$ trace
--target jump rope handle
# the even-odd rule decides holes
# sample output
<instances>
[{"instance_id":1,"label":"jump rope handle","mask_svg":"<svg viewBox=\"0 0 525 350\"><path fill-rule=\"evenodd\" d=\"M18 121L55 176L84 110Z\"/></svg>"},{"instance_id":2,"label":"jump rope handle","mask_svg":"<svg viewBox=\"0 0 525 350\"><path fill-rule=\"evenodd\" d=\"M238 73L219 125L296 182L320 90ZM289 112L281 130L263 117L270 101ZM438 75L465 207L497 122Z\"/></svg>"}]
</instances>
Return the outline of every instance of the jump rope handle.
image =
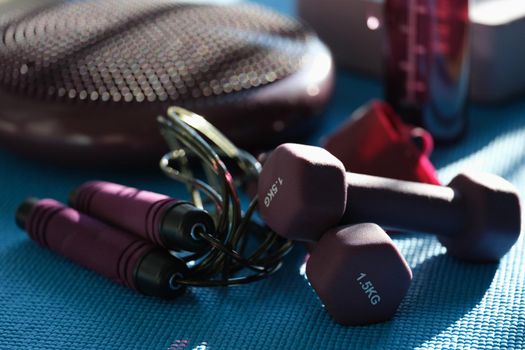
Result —
<instances>
[{"instance_id":1,"label":"jump rope handle","mask_svg":"<svg viewBox=\"0 0 525 350\"><path fill-rule=\"evenodd\" d=\"M160 194L108 182L98 181L91 181L83 184L72 192L69 199L69 204L79 211L137 235L159 246L172 250L184 250L194 252L206 248L208 243L199 235L203 233L215 235L215 225L211 216L204 210L196 207L191 203L179 200Z\"/></svg>"},{"instance_id":2,"label":"jump rope handle","mask_svg":"<svg viewBox=\"0 0 525 350\"><path fill-rule=\"evenodd\" d=\"M116 282L147 295L169 299L177 297L184 292L186 286L176 283L187 276L189 271L185 263L181 260L171 255L167 250L156 247L149 242L135 235L120 230L90 217L51 199L40 199L30 198L21 204L16 213L16 219L18 226L27 232L30 237L41 245L63 256L84 267L94 271Z\"/></svg>"}]
</instances>

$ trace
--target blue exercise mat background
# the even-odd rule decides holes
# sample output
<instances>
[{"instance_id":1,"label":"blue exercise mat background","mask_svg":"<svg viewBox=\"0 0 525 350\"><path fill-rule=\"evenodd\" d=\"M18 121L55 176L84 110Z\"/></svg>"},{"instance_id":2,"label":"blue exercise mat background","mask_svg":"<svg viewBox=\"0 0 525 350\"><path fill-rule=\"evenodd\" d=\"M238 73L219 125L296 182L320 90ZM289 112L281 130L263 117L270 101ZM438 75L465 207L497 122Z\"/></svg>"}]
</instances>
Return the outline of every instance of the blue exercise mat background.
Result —
<instances>
[{"instance_id":1,"label":"blue exercise mat background","mask_svg":"<svg viewBox=\"0 0 525 350\"><path fill-rule=\"evenodd\" d=\"M181 189L157 171L116 172L66 169L31 161L0 150L0 349L209 349L503 349L525 349L525 245L523 236L499 264L479 265L463 263L445 255L445 250L435 238L416 234L399 234L394 239L414 271L414 279L409 291L393 320L386 323L363 327L343 327L333 322L300 272L305 250L297 246L287 258L285 267L269 279L250 285L226 289L193 289L177 300L168 302L146 297L113 283L38 246L14 225L14 213L18 204L28 196L52 197L65 201L70 190L85 180L97 178L170 194L180 193ZM437 149L431 157L445 183L461 169L476 169L501 175L519 187L521 194L525 199L525 98L520 101L497 107L474 107L469 110L471 121L466 139L452 147ZM312 139L313 143L337 126L358 106L382 94L380 82L341 71L338 76L335 94L326 114L325 123ZM293 13L293 1L267 0L261 2L287 13Z\"/></svg>"}]
</instances>

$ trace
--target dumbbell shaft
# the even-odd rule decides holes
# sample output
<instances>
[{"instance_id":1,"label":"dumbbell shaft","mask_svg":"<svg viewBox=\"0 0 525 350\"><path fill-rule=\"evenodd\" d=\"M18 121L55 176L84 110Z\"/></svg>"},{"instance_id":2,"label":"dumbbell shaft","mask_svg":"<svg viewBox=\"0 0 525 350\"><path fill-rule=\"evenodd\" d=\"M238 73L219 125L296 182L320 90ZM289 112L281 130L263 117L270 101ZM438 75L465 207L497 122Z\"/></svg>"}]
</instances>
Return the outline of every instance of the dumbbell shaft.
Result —
<instances>
[{"instance_id":1,"label":"dumbbell shaft","mask_svg":"<svg viewBox=\"0 0 525 350\"><path fill-rule=\"evenodd\" d=\"M362 222L374 222L386 228L437 234L447 236L453 236L465 228L465 211L460 195L450 187L439 186L384 178L347 172L346 176L347 190L347 203L345 212L342 219L341 224L346 224Z\"/></svg>"}]
</instances>

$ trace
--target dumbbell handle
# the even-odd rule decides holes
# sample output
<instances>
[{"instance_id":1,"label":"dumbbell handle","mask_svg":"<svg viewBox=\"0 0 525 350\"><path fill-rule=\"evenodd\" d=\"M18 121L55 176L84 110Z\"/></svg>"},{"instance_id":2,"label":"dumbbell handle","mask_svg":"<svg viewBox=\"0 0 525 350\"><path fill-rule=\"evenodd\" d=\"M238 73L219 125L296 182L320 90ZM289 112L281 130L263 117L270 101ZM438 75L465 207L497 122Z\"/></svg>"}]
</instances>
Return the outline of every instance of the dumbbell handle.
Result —
<instances>
[{"instance_id":1,"label":"dumbbell handle","mask_svg":"<svg viewBox=\"0 0 525 350\"><path fill-rule=\"evenodd\" d=\"M425 184L346 172L347 200L346 209L340 224L347 224L363 222L373 222L385 228L396 229L417 232L423 232L448 236L453 236L464 229L466 217L465 209L459 193L450 187Z\"/></svg>"}]
</instances>

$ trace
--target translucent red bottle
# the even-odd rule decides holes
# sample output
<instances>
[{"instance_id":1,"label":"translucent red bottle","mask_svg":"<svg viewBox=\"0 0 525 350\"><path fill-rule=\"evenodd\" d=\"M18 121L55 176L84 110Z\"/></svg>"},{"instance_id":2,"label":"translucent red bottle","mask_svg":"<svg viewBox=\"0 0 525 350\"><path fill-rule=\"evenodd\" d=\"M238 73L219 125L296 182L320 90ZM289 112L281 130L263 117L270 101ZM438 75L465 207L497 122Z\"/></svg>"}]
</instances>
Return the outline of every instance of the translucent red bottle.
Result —
<instances>
[{"instance_id":1,"label":"translucent red bottle","mask_svg":"<svg viewBox=\"0 0 525 350\"><path fill-rule=\"evenodd\" d=\"M428 130L437 141L448 142L458 139L465 131L467 120L466 109L469 75L469 18L468 14L469 0L385 0L385 21L387 36L385 44L385 91L386 99L407 122L422 126Z\"/></svg>"}]
</instances>

